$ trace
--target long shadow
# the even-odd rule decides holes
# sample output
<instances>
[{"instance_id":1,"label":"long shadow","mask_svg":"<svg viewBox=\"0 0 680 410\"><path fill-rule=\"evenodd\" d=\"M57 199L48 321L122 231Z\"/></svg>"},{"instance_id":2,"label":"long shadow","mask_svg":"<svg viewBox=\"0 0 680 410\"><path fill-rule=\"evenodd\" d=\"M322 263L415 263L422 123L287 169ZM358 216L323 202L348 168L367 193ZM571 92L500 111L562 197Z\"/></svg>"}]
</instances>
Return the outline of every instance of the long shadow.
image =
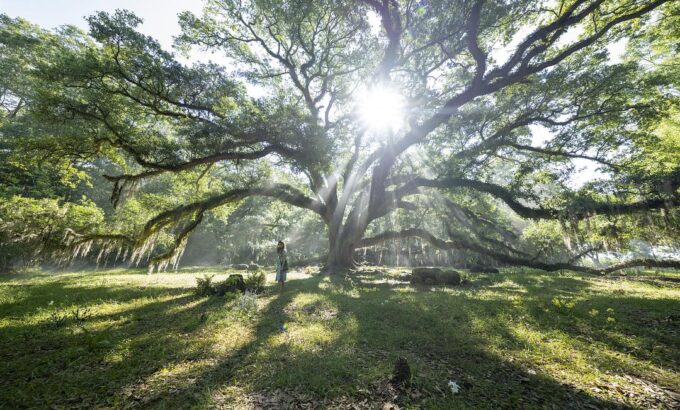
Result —
<instances>
[{"instance_id":1,"label":"long shadow","mask_svg":"<svg viewBox=\"0 0 680 410\"><path fill-rule=\"evenodd\" d=\"M18 304L10 304L0 307L2 313L23 314L36 309L34 302L45 299L45 292L70 292L68 306L62 311L71 312L70 307L95 306L103 301L110 302L140 304L103 314L95 313L73 318L70 314L58 319L3 326L0 341L0 408L48 407L53 406L76 407L115 406L117 392L121 386L145 379L167 366L202 356L211 347L207 344L194 344L179 335L198 330L205 325L205 314L222 306L224 302L214 299L198 299L185 288L148 288L144 290L114 287L69 288L62 282L51 282L27 288L28 295Z\"/></svg>"},{"instance_id":2,"label":"long shadow","mask_svg":"<svg viewBox=\"0 0 680 410\"><path fill-rule=\"evenodd\" d=\"M393 293L394 286L384 287L381 295L387 303L381 304L382 314L368 321L370 305L364 308L357 306L356 299L336 294L332 296L339 304L365 318L357 330L357 334L370 335L368 349L388 352L383 368L391 369L391 365L398 356L402 356L415 363L427 380L457 380L465 386L465 393L462 399L469 407L507 408L534 407L584 408L590 405L598 408L621 407L620 404L599 399L571 386L559 382L548 376L532 372L499 356L488 349L489 335L499 338L509 345L518 344L514 335L504 326L485 325L485 321L494 319L495 313L512 310L511 302L480 303L478 298L472 304L467 294L446 294L424 290L414 293ZM438 396L436 401L425 404L445 407L460 407L460 399L425 386L420 386L427 395ZM371 292L375 292L375 286L367 286ZM410 329L408 334L399 329ZM442 327L441 320L446 320L446 324ZM433 334L432 329L440 331Z\"/></svg>"},{"instance_id":3,"label":"long shadow","mask_svg":"<svg viewBox=\"0 0 680 410\"><path fill-rule=\"evenodd\" d=\"M567 333L576 340L584 340L589 344L597 342L616 353L615 357L607 358L609 368L614 369L631 368L623 357L633 357L638 360L643 360L660 369L664 369L674 372L680 372L680 350L678 346L678 335L680 331L680 316L672 317L671 312L680 312L680 300L672 299L651 299L636 297L590 296L586 301L582 302L575 309L547 314L535 305L528 309L531 324L544 332L558 331ZM590 315L589 311L595 310L597 314ZM635 306L635 311L630 311L631 306ZM607 313L607 309L612 309L612 313ZM610 317L613 321L607 322Z\"/></svg>"},{"instance_id":4,"label":"long shadow","mask_svg":"<svg viewBox=\"0 0 680 410\"><path fill-rule=\"evenodd\" d=\"M143 298L156 298L164 296L174 296L188 293L186 288L159 287L133 288L123 285L74 287L68 282L51 282L46 284L34 285L6 284L2 286L13 292L18 292L17 300L0 304L0 312L7 316L20 316L35 312L37 307L49 307L39 305L43 302L53 301L58 303L81 306L99 303L106 300L111 300L117 303L124 303Z\"/></svg>"},{"instance_id":5,"label":"long shadow","mask_svg":"<svg viewBox=\"0 0 680 410\"><path fill-rule=\"evenodd\" d=\"M666 395L662 389L678 392L674 379L680 371L680 352L677 335L680 331L680 314L680 299L628 296L625 291L604 294L597 290L589 289L601 279L584 280L577 275L545 277L545 275L512 275L512 282L521 285L524 297L520 306L510 306L503 310L514 311L528 325L544 334L565 334L570 341L601 373L636 379L638 385L649 391L650 386L654 391L652 395L636 397L644 401L635 405L644 406L656 404L658 395ZM553 298L572 298L576 303L574 307L555 307ZM516 289L499 289L503 293L514 297ZM518 350L523 349L521 344L513 346ZM488 305L490 301L477 301Z\"/></svg>"},{"instance_id":6,"label":"long shadow","mask_svg":"<svg viewBox=\"0 0 680 410\"><path fill-rule=\"evenodd\" d=\"M441 408L466 406L480 408L550 407L554 405L560 408L626 408L621 404L600 399L545 375L535 374L487 350L483 328L476 328L475 312L465 308L465 297L458 296L416 293L411 300L389 289L364 289L355 282L332 278L314 277L296 282L293 288L276 297L261 314L251 341L236 351L223 358L200 376L194 385L177 393L175 398L201 404L235 405L228 401L221 401L218 392L228 386L239 385L246 391L256 392L257 398L279 389L296 397L306 397L319 408L347 403L347 397L374 406L384 400L394 400L384 389L395 359L403 355L411 362L417 375L415 385L419 396L415 399L410 396L400 397L401 404ZM294 340L302 325L308 328L318 326L336 336L311 345ZM302 307L303 317L292 317L286 310L298 295L297 290L319 296L311 303ZM459 397L447 393L446 381L454 378L464 385L465 393ZM276 401L277 394L272 392L271 408L293 408L301 402ZM450 324L444 332L433 334L431 329L443 327L437 323L447 311ZM321 306L334 307L332 323L317 311ZM291 321L290 336L280 330L281 321ZM192 400L197 390L201 392L204 401ZM245 385L238 380L245 377L251 382ZM512 338L512 334L504 332L501 337ZM158 407L164 399L159 397ZM370 293L373 297L363 299Z\"/></svg>"},{"instance_id":7,"label":"long shadow","mask_svg":"<svg viewBox=\"0 0 680 410\"><path fill-rule=\"evenodd\" d=\"M239 383L236 379L240 372L249 372L253 363L256 359L255 355L262 349L266 348L266 343L269 337L282 333L282 326L286 317L285 309L295 296L295 289L303 288L317 282L318 278L290 281L283 293L274 293L273 300L259 313L253 337L241 347L213 362L206 370L196 377L196 381L190 385L173 391L172 398L159 394L149 398L158 407L164 407L170 403L184 403L193 405L208 404L212 402L215 390L226 385ZM279 360L286 361L286 357L280 356Z\"/></svg>"},{"instance_id":8,"label":"long shadow","mask_svg":"<svg viewBox=\"0 0 680 410\"><path fill-rule=\"evenodd\" d=\"M490 347L490 336L512 347L523 344L503 323L499 313L517 310L510 299L488 301L477 297L477 293L504 280L500 277L489 277L488 284L454 293L413 289L397 284L367 284L359 278L315 277L290 281L284 293L274 293L265 308L242 326L231 327L244 341L238 349L222 352L214 339L203 340L195 335L206 335L223 320L231 320L219 299L198 299L183 288L148 288L143 290L95 288L79 289L79 304L94 304L100 300L132 301L151 296L163 299L92 318L103 324L85 333L70 325L48 330L43 323L8 327L12 336L0 341L4 364L0 369L0 401L9 408L54 405L68 407L181 407L230 406L245 402L264 407L256 397L272 399L271 408L297 407L304 398L317 408L364 402L369 407L394 399L387 387L395 358L406 357L415 372L412 392L398 395L400 405L433 408L473 407L478 408L626 408L620 403L604 400L502 357ZM533 277L519 283L530 297L541 288L541 300L588 288L586 281L557 277L544 289ZM26 289L27 297L2 309L16 315L29 312L20 305L44 299L46 289ZM165 369L186 365L186 373L170 377L171 382L163 382ZM452 396L447 390L447 380L456 380L464 387L460 395ZM21 356L5 356L17 344L23 343ZM286 401L272 391L279 389L298 401ZM66 291L62 284L49 283L55 292ZM532 304L525 312L534 319L538 314ZM239 392L253 395L238 398Z\"/></svg>"},{"instance_id":9,"label":"long shadow","mask_svg":"<svg viewBox=\"0 0 680 410\"><path fill-rule=\"evenodd\" d=\"M513 281L522 286L526 292L527 303L522 312L528 314L531 324L544 332L558 331L567 333L576 339L581 338L602 343L608 348L621 354L634 353L635 358L646 360L658 367L680 373L680 353L677 336L680 332L680 314L672 312L680 312L680 299L650 298L620 294L611 294L603 295L590 291L592 280L582 280L577 277L540 277L530 276L514 276ZM574 308L560 309L551 304L555 297L573 297L578 302ZM607 359L613 361L612 368L627 368L622 360L614 358ZM613 322L606 321L609 317L614 318Z\"/></svg>"}]
</instances>

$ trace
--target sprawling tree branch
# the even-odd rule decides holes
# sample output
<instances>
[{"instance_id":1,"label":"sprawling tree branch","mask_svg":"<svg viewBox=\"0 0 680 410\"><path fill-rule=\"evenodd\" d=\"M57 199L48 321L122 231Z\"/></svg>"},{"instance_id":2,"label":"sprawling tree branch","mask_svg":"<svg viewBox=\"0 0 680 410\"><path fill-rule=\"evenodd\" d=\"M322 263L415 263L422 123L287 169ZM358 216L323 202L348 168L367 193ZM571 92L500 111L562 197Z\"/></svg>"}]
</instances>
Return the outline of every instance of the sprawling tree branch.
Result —
<instances>
[{"instance_id":1,"label":"sprawling tree branch","mask_svg":"<svg viewBox=\"0 0 680 410\"><path fill-rule=\"evenodd\" d=\"M182 163L174 164L151 163L142 159L143 165L154 169L136 174L125 174L113 176L109 175L104 175L105 178L114 183L112 191L111 199L115 207L118 203L125 188L141 180L167 172L179 172L192 169L204 164L211 164L222 161L229 160L251 160L266 157L269 153L277 151L274 146L269 146L261 150L250 152L230 152L220 153L187 161Z\"/></svg>"},{"instance_id":2,"label":"sprawling tree branch","mask_svg":"<svg viewBox=\"0 0 680 410\"><path fill-rule=\"evenodd\" d=\"M136 253L132 256L138 260L144 255L152 251L155 237L162 229L179 223L189 217L189 222L182 227L176 236L173 245L167 252L154 258L151 265L164 267L166 263L181 256L181 251L189 234L201 223L203 216L206 212L223 205L236 202L251 196L263 196L276 199L294 206L309 209L324 218L327 213L325 205L317 200L308 197L292 186L285 184L272 184L262 187L234 189L221 194L199 201L187 204L162 212L147 222L136 240Z\"/></svg>"},{"instance_id":3,"label":"sprawling tree branch","mask_svg":"<svg viewBox=\"0 0 680 410\"><path fill-rule=\"evenodd\" d=\"M556 65L568 57L589 46L602 37L616 25L638 18L657 8L669 0L655 0L633 12L619 16L591 35L560 52L554 57L535 65L529 65L532 59L545 51L570 27L574 26L594 11L604 0L597 0L576 14L576 12L585 1L575 2L565 13L553 22L536 30L520 45L505 65L487 75L481 80L474 81L463 91L451 98L431 117L415 127L400 140L381 150L379 165L374 168L371 192L371 202L381 202L385 187L384 182L397 157L409 147L421 141L429 134L456 114L461 106L480 96L494 93L531 75ZM528 48L540 42L540 44L526 54ZM521 61L520 68L514 72L510 72ZM482 56L476 49L477 58Z\"/></svg>"},{"instance_id":4,"label":"sprawling tree branch","mask_svg":"<svg viewBox=\"0 0 680 410\"><path fill-rule=\"evenodd\" d=\"M499 76L499 79L489 83L489 90L495 91L515 82L519 79L538 72L558 64L570 56L592 45L606 34L614 27L622 23L639 18L657 8L670 0L656 0L647 4L633 12L622 15L610 21L592 34L560 51L556 55L532 66L531 61L537 56L543 53L571 26L575 25L593 12L604 0L597 0L580 12L566 18L566 14L549 25L540 28L531 35L520 45L515 53L506 64L498 70L489 74L487 81ZM551 36L546 44L538 44L524 55L525 50L540 40L545 40L547 36ZM509 72L520 62L518 69L514 73ZM575 8L584 2L577 1L571 8Z\"/></svg>"},{"instance_id":5,"label":"sprawling tree branch","mask_svg":"<svg viewBox=\"0 0 680 410\"><path fill-rule=\"evenodd\" d=\"M204 212L226 204L238 201L250 196L263 196L273 198L292 205L310 210L322 216L326 213L325 205L317 200L308 197L298 190L290 185L277 183L262 187L233 189L222 194L211 197L207 199L180 206L170 210L161 213L149 221L145 227L145 231L156 230L165 226L183 216L197 212Z\"/></svg>"},{"instance_id":6,"label":"sprawling tree branch","mask_svg":"<svg viewBox=\"0 0 680 410\"><path fill-rule=\"evenodd\" d=\"M563 215L575 219L583 219L595 215L623 215L643 211L666 208L672 205L678 198L677 190L680 186L680 180L670 181L670 189L666 197L660 195L654 198L627 203L599 202L591 199L585 200L575 208L561 209L556 209L541 207L531 207L521 203L516 194L506 188L496 184L463 178L452 178L431 179L418 177L394 190L394 194L400 198L417 192L417 187L446 188L468 188L480 192L488 193L494 197L501 200L520 216L533 219L556 219Z\"/></svg>"},{"instance_id":7,"label":"sprawling tree branch","mask_svg":"<svg viewBox=\"0 0 680 410\"><path fill-rule=\"evenodd\" d=\"M636 259L599 269L575 265L569 262L561 263L547 263L506 254L486 248L478 244L470 242L450 232L449 235L453 235L450 240L442 240L423 228L413 228L400 231L387 231L375 236L363 239L358 247L367 247L391 240L418 237L428 242L439 249L457 249L467 250L490 257L501 263L517 266L524 266L549 271L569 270L596 275L605 274L628 268L639 266L665 268L680 268L680 260Z\"/></svg>"},{"instance_id":8,"label":"sprawling tree branch","mask_svg":"<svg viewBox=\"0 0 680 410\"><path fill-rule=\"evenodd\" d=\"M473 57L476 63L475 73L474 75L473 84L477 86L481 85L486 69L486 63L487 55L481 49L478 43L478 34L482 7L484 2L483 0L477 0L473 6L470 15L467 20L466 33L467 46L470 53Z\"/></svg>"}]
</instances>

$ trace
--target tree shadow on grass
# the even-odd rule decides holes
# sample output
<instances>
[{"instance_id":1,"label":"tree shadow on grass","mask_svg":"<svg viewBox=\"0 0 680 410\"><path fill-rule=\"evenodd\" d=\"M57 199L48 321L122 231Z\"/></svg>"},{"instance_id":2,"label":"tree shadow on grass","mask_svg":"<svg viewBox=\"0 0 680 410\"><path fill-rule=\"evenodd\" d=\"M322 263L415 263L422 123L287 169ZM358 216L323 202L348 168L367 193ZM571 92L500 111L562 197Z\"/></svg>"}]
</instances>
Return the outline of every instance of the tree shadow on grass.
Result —
<instances>
[{"instance_id":1,"label":"tree shadow on grass","mask_svg":"<svg viewBox=\"0 0 680 410\"><path fill-rule=\"evenodd\" d=\"M72 283L59 281L35 285L7 284L2 286L14 294L14 298L8 302L0 303L0 312L8 316L20 316L35 312L39 308L47 308L51 302L53 303L83 306L100 303L104 301L114 301L119 304L143 298L155 298L187 294L187 288L152 287L142 288L132 288L128 286L117 285L111 286L99 286L73 287Z\"/></svg>"},{"instance_id":2,"label":"tree shadow on grass","mask_svg":"<svg viewBox=\"0 0 680 410\"><path fill-rule=\"evenodd\" d=\"M202 356L210 346L206 343L193 343L184 336L205 324L205 314L222 306L224 302L216 299L196 298L185 288L155 288L139 289L119 287L89 287L69 288L68 283L50 282L36 285L23 290L28 293L19 302L0 306L3 317L15 318L1 327L0 349L3 364L0 368L0 402L8 408L61 406L76 407L110 406L116 404L116 393L120 386L145 378L176 362L189 361ZM67 303L47 304L53 294L68 295ZM51 312L41 316L42 320L31 319L29 314L39 308ZM100 306L112 306L111 310L100 311ZM25 321L18 315L26 315Z\"/></svg>"},{"instance_id":3,"label":"tree shadow on grass","mask_svg":"<svg viewBox=\"0 0 680 410\"><path fill-rule=\"evenodd\" d=\"M455 380L464 385L461 395L454 397L449 394L439 395L435 401L425 404L446 407L458 407L462 402L471 407L491 407L496 408L537 407L582 408L587 405L601 407L618 407L618 404L596 398L575 387L559 382L548 376L511 362L490 348L493 340L501 340L503 345L517 345L522 344L497 315L514 308L510 300L492 301L475 298L475 291L466 291L453 294L426 289L414 292L403 292L400 288L385 287L375 295L384 300L377 306L358 306L354 299L338 295L334 296L341 304L364 318L357 333L365 335L369 350L380 350L389 352L387 363L382 367L390 368L397 356L404 356L416 364L424 384L424 395L434 395L446 389L446 381ZM376 288L368 287L369 293L374 293ZM371 314L371 310L378 310L380 314ZM360 292L367 288L359 287Z\"/></svg>"},{"instance_id":4,"label":"tree shadow on grass","mask_svg":"<svg viewBox=\"0 0 680 410\"><path fill-rule=\"evenodd\" d=\"M369 408L394 399L385 389L395 358L405 356L415 370L414 387L408 395L399 398L401 404L443 408L462 407L513 408L519 407L537 407L582 408L588 405L599 408L626 407L589 395L574 387L559 382L546 375L531 372L489 351L483 326L478 326L474 310L465 309L466 297L449 295L397 294L390 289L363 290L343 279L314 277L290 283L287 291L277 297L262 311L251 341L237 350L224 356L199 376L193 386L176 392L174 400L191 400L200 390L199 404L231 406L242 404L275 408L293 408L307 403L318 408L363 403ZM454 397L447 390L447 380L456 380L464 386L462 393ZM502 338L513 338L512 333L504 332ZM288 323L286 331L279 330L282 323ZM158 407L168 398L158 397ZM442 313L449 320L442 324ZM244 392L247 397L237 397Z\"/></svg>"},{"instance_id":5,"label":"tree shadow on grass","mask_svg":"<svg viewBox=\"0 0 680 410\"><path fill-rule=\"evenodd\" d=\"M530 310L530 323L544 333L563 332L584 347L601 346L613 353L602 357L594 356L590 358L599 368L616 373L630 374L646 377L663 382L662 378L652 375L662 370L676 374L680 374L680 350L678 346L678 334L680 334L680 316L671 313L680 311L680 300L667 298L655 299L630 296L590 296L586 299L579 301L574 308L561 310L551 307L549 315L534 305ZM665 388L677 390L677 387L666 381ZM643 369L637 369L630 362L639 364Z\"/></svg>"},{"instance_id":6,"label":"tree shadow on grass","mask_svg":"<svg viewBox=\"0 0 680 410\"><path fill-rule=\"evenodd\" d=\"M568 333L571 337L591 343L595 341L620 354L628 354L633 352L636 359L646 360L655 366L675 372L680 372L680 351L677 347L677 336L680 332L680 315L672 312L680 312L680 299L644 297L611 292L605 294L591 289L594 282L577 277L551 277L527 275L513 277L513 281L521 286L525 292L524 305L521 313L528 313L531 324L545 333L556 331ZM573 307L556 306L555 298L575 302ZM626 368L624 361L610 358L612 368ZM660 352L666 354L654 354Z\"/></svg>"},{"instance_id":7,"label":"tree shadow on grass","mask_svg":"<svg viewBox=\"0 0 680 410\"><path fill-rule=\"evenodd\" d=\"M399 399L401 404L437 408L470 407L504 408L533 407L583 408L589 405L599 408L620 407L617 403L606 401L500 356L492 347L491 340L502 340L509 345L521 345L497 313L514 309L510 299L491 301L476 299L474 292L444 293L400 288L365 286L359 281L333 277L315 276L288 282L285 292L272 294L268 304L253 318L243 319L231 316L219 298L196 298L183 288L162 289L144 304L96 316L101 325L83 333L71 326L46 331L44 325L32 324L13 328L1 351L14 353L6 357L0 398L11 407L51 405L91 407L95 406L146 407L236 406L241 404L275 408L295 407L306 401L319 408L356 404L369 407L394 399L386 388L395 358L405 356L415 371L413 391ZM153 296L157 288L129 291L118 289L87 288L80 291L81 304L93 304L100 300L132 301ZM455 380L464 387L459 395L452 396L447 387L448 380ZM21 302L39 303L41 295L30 296ZM33 340L20 341L21 333L32 335ZM231 340L222 348L220 338ZM287 393L275 395L276 389Z\"/></svg>"}]
</instances>

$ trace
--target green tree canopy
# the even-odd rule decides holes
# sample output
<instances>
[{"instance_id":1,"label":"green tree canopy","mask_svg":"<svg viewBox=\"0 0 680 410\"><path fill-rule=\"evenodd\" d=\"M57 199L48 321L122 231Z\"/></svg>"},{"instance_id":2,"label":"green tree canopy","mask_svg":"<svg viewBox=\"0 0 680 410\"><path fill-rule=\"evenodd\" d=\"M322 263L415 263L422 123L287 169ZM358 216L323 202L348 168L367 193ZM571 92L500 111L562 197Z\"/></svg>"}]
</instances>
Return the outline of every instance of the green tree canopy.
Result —
<instances>
[{"instance_id":1,"label":"green tree canopy","mask_svg":"<svg viewBox=\"0 0 680 410\"><path fill-rule=\"evenodd\" d=\"M0 69L9 74L0 80L4 110L0 119L1 142L13 155L70 166L105 159L118 168L105 176L112 183L113 204L133 195L140 186L163 177L209 180L203 187L168 200L138 231L73 237L71 246L97 241L133 248L132 258L138 260L153 252L159 235L171 236L170 245L152 260L152 268L178 259L190 233L211 213L254 196L280 201L313 213L324 223L328 241L327 266L350 267L357 249L391 240L417 237L439 248L470 251L507 263L534 266L552 270L567 266L594 273L596 269L574 265L607 235L666 227L665 238L677 237L677 211L680 168L677 155L678 51L679 2L659 0L507 1L411 1L389 0L339 1L206 0L203 15L180 14L183 33L176 41L180 53L199 46L224 56L225 65L202 63L186 64L136 28L142 21L127 11L91 16L89 34L68 26L49 32L20 19L0 18ZM513 228L513 220L555 221L578 240L565 253L534 252ZM378 129L365 122L360 95L369 95L383 89L404 97L403 118L393 118L396 126ZM568 181L575 171L574 159L593 162L606 177L576 189ZM623 61L612 61L608 45L627 43ZM543 127L551 136L543 145L532 140L532 127ZM397 214L402 229L379 230ZM643 260L628 263L670 266L679 262ZM645 215L645 228L630 222ZM584 225L599 225L597 234Z\"/></svg>"}]
</instances>

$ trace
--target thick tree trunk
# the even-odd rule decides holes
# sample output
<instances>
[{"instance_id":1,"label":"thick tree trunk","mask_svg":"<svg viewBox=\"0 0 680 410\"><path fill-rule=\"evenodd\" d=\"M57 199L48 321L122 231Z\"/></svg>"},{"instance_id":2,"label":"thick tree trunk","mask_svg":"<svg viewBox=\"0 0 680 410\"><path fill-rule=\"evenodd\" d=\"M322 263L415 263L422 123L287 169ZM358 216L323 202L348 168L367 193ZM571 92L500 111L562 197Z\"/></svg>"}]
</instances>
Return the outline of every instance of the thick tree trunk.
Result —
<instances>
[{"instance_id":1,"label":"thick tree trunk","mask_svg":"<svg viewBox=\"0 0 680 410\"><path fill-rule=\"evenodd\" d=\"M329 248L328 257L326 263L326 270L330 273L345 271L355 265L354 256L358 241L363 236L363 232L359 232L355 229L350 228L346 226L331 226L329 229Z\"/></svg>"},{"instance_id":2,"label":"thick tree trunk","mask_svg":"<svg viewBox=\"0 0 680 410\"><path fill-rule=\"evenodd\" d=\"M331 273L343 271L353 267L355 263L354 257L355 247L353 244L339 244L341 245L329 249L329 254L326 265L327 270Z\"/></svg>"}]
</instances>

